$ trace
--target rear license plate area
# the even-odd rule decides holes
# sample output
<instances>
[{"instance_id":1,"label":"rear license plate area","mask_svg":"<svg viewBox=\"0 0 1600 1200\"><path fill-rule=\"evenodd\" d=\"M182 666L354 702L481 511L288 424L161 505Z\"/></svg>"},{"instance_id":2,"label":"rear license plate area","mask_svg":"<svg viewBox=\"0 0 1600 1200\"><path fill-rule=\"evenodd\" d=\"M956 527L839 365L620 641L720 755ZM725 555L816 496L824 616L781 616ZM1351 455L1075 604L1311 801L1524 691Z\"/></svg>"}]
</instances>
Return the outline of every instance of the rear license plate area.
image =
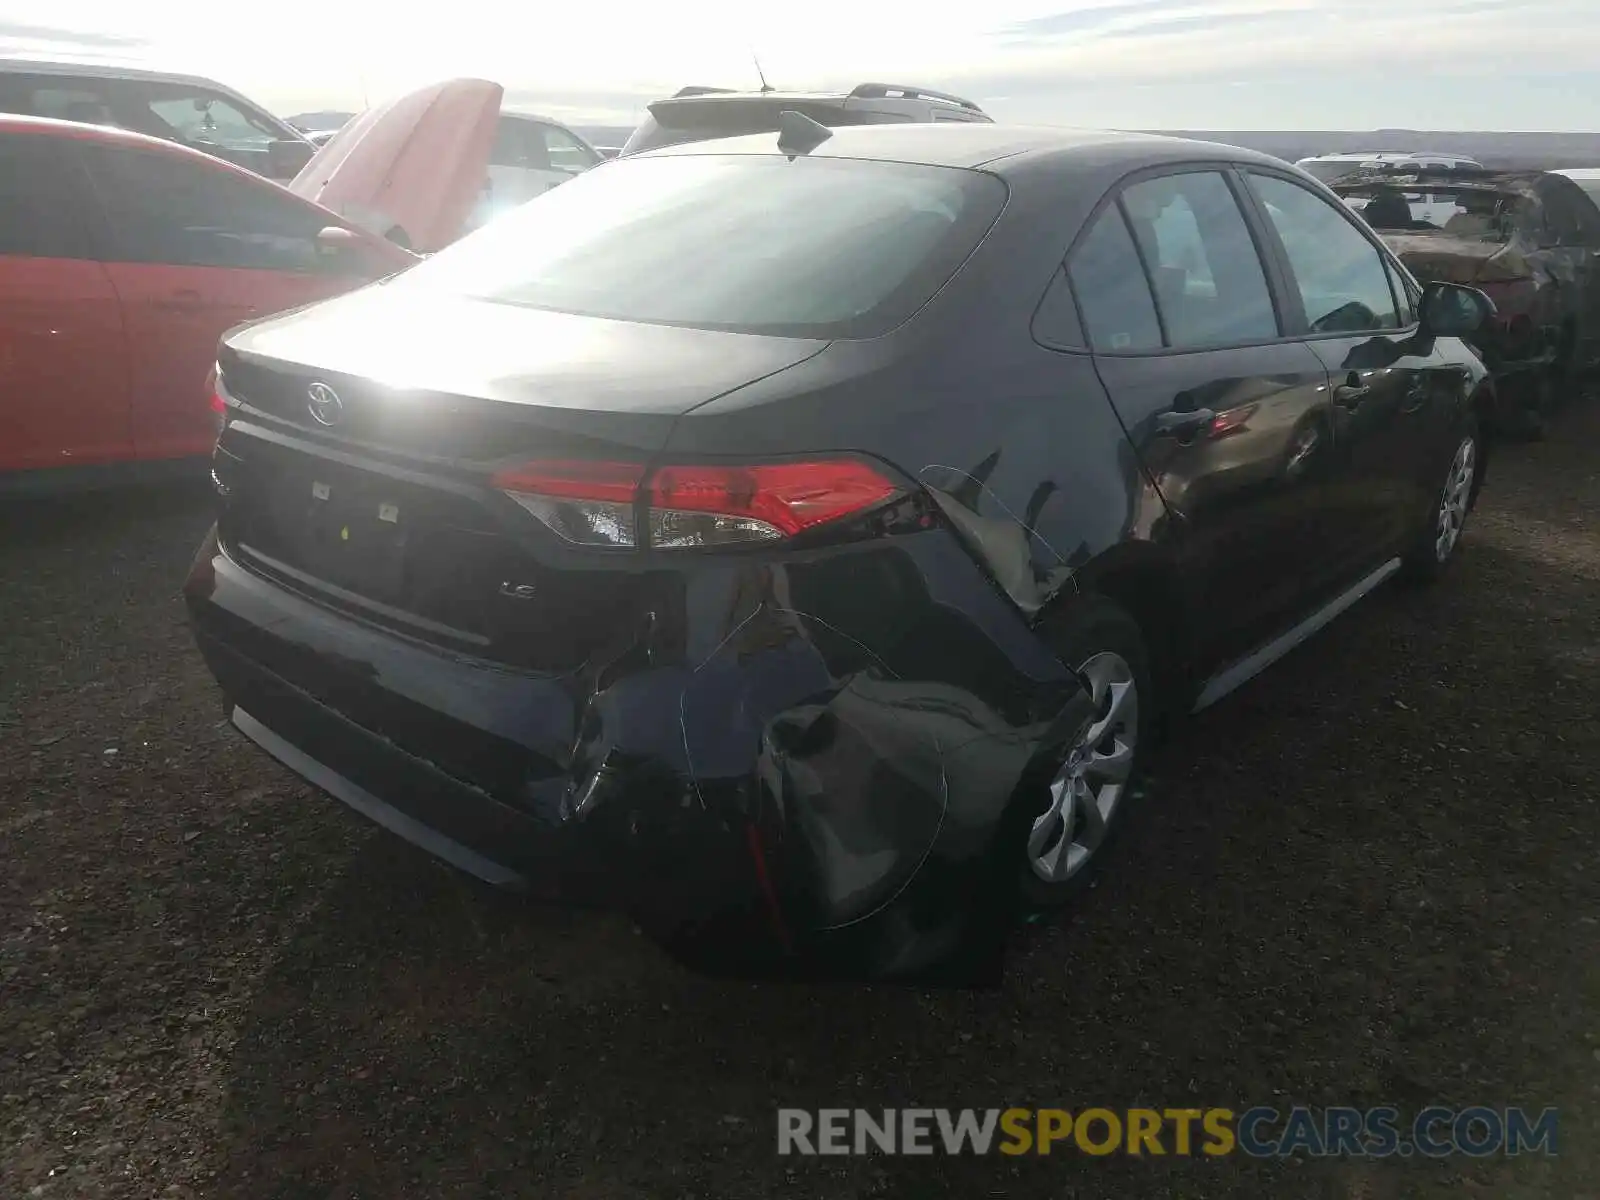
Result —
<instances>
[{"instance_id":1,"label":"rear license plate area","mask_svg":"<svg viewBox=\"0 0 1600 1200\"><path fill-rule=\"evenodd\" d=\"M404 595L414 516L400 499L384 489L382 477L320 476L293 471L274 484L264 550L329 583L381 601L396 602Z\"/></svg>"}]
</instances>

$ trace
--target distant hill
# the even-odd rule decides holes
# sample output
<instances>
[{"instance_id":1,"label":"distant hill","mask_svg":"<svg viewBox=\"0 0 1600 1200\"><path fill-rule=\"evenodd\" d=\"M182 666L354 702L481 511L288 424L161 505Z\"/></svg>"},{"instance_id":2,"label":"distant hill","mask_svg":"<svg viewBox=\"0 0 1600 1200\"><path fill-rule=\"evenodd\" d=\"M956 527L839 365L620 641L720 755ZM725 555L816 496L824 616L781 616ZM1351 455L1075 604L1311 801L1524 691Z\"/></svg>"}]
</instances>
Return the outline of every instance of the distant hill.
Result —
<instances>
[{"instance_id":1,"label":"distant hill","mask_svg":"<svg viewBox=\"0 0 1600 1200\"><path fill-rule=\"evenodd\" d=\"M1386 129L1366 131L1231 131L1159 130L1151 132L1201 139L1258 150L1289 160L1327 153L1383 151L1454 153L1478 159L1487 166L1508 169L1551 169L1559 167L1600 166L1600 133L1502 132L1461 132Z\"/></svg>"},{"instance_id":2,"label":"distant hill","mask_svg":"<svg viewBox=\"0 0 1600 1200\"><path fill-rule=\"evenodd\" d=\"M1358 131L1216 131L1169 129L1144 131L1211 141L1253 149L1290 160L1326 153L1378 151L1427 151L1458 154L1478 159L1486 165L1507 169L1547 169L1559 167L1600 166L1600 133L1504 132L1462 132L1389 129ZM596 146L621 146L632 131L632 126L573 125L579 133Z\"/></svg>"},{"instance_id":3,"label":"distant hill","mask_svg":"<svg viewBox=\"0 0 1600 1200\"><path fill-rule=\"evenodd\" d=\"M1223 143L1258 150L1292 161L1312 155L1341 152L1387 151L1427 151L1468 155L1490 166L1511 169L1600 166L1600 133L1514 132L1471 132L1386 129L1359 131L1218 131L1168 129L1148 131ZM592 144L601 147L621 147L634 129L631 125L572 124L572 128ZM335 129L351 118L351 113L325 111L301 114L287 118L290 123L308 129Z\"/></svg>"}]
</instances>

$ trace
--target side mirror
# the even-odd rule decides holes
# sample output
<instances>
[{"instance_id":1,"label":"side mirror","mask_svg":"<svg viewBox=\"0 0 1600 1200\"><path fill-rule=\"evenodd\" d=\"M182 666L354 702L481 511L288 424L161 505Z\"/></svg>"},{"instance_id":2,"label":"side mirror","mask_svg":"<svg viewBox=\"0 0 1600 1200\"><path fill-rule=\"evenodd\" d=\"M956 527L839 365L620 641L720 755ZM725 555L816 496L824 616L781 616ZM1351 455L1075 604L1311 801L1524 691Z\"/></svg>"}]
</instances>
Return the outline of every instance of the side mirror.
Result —
<instances>
[{"instance_id":1,"label":"side mirror","mask_svg":"<svg viewBox=\"0 0 1600 1200\"><path fill-rule=\"evenodd\" d=\"M372 257L363 239L352 230L339 226L328 226L319 231L316 238L317 251L328 269L344 274L361 275L373 273Z\"/></svg>"},{"instance_id":2,"label":"side mirror","mask_svg":"<svg viewBox=\"0 0 1600 1200\"><path fill-rule=\"evenodd\" d=\"M301 172L315 154L317 148L309 142L296 139L276 139L267 145L268 172L273 179L291 180Z\"/></svg>"},{"instance_id":3,"label":"side mirror","mask_svg":"<svg viewBox=\"0 0 1600 1200\"><path fill-rule=\"evenodd\" d=\"M1477 289L1457 284L1434 282L1425 287L1420 306L1420 327L1423 334L1436 337L1469 337L1479 331L1498 311L1488 295Z\"/></svg>"}]
</instances>

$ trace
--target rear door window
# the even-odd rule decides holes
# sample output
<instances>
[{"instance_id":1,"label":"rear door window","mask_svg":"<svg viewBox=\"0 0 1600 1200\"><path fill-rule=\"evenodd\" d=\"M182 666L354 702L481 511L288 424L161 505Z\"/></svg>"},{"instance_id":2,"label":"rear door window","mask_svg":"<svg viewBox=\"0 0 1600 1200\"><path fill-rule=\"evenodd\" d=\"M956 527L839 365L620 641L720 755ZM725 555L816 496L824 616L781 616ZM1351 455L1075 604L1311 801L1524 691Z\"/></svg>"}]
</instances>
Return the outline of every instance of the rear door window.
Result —
<instances>
[{"instance_id":1,"label":"rear door window","mask_svg":"<svg viewBox=\"0 0 1600 1200\"><path fill-rule=\"evenodd\" d=\"M55 141L39 135L0 135L0 256L70 259L87 259L92 257L80 214L82 191Z\"/></svg>"},{"instance_id":2,"label":"rear door window","mask_svg":"<svg viewBox=\"0 0 1600 1200\"><path fill-rule=\"evenodd\" d=\"M62 80L45 83L30 83L20 81L5 88L15 102L14 111L46 118L101 125L116 124L109 94L105 85L97 81Z\"/></svg>"},{"instance_id":3,"label":"rear door window","mask_svg":"<svg viewBox=\"0 0 1600 1200\"><path fill-rule=\"evenodd\" d=\"M1109 205L1075 248L1068 263L1068 274L1079 305L1091 347L1096 351L1121 353L1154 350L1162 347L1162 335L1155 304L1130 231L1118 204Z\"/></svg>"},{"instance_id":4,"label":"rear door window","mask_svg":"<svg viewBox=\"0 0 1600 1200\"><path fill-rule=\"evenodd\" d=\"M1243 215L1223 174L1208 171L1159 176L1127 187L1121 201L1151 278L1170 347L1197 348L1265 341L1278 337L1279 329L1265 273Z\"/></svg>"},{"instance_id":5,"label":"rear door window","mask_svg":"<svg viewBox=\"0 0 1600 1200\"><path fill-rule=\"evenodd\" d=\"M176 152L117 146L84 145L80 151L101 196L117 201L107 205L113 261L308 272L329 269L329 258L320 252L316 235L329 223L312 207L300 203L271 185L234 175L229 168L189 160Z\"/></svg>"}]
</instances>

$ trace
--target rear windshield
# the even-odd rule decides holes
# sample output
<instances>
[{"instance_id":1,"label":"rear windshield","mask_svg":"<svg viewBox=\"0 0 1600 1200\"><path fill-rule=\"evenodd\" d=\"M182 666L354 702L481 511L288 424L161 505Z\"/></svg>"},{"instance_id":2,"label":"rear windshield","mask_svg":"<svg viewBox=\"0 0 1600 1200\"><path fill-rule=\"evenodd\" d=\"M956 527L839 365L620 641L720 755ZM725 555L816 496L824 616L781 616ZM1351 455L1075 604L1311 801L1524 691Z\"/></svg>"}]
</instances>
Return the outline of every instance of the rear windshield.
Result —
<instances>
[{"instance_id":1,"label":"rear windshield","mask_svg":"<svg viewBox=\"0 0 1600 1200\"><path fill-rule=\"evenodd\" d=\"M624 156L673 144L778 131L780 112L793 109L828 127L910 122L910 115L845 108L837 102L787 98L750 97L712 98L691 98L656 102L622 148Z\"/></svg>"},{"instance_id":2,"label":"rear windshield","mask_svg":"<svg viewBox=\"0 0 1600 1200\"><path fill-rule=\"evenodd\" d=\"M911 316L954 274L999 214L1008 193L997 176L962 169L855 160L757 155L690 155L624 159L601 166L523 205L396 278L390 286L428 288L516 305L629 321L810 338L878 337Z\"/></svg>"},{"instance_id":3,"label":"rear windshield","mask_svg":"<svg viewBox=\"0 0 1600 1200\"><path fill-rule=\"evenodd\" d=\"M1537 214L1535 201L1523 195L1480 188L1460 188L1420 182L1410 187L1342 186L1335 189L1348 205L1377 230L1404 232L1443 232L1459 238L1497 242L1508 240L1514 228Z\"/></svg>"}]
</instances>

